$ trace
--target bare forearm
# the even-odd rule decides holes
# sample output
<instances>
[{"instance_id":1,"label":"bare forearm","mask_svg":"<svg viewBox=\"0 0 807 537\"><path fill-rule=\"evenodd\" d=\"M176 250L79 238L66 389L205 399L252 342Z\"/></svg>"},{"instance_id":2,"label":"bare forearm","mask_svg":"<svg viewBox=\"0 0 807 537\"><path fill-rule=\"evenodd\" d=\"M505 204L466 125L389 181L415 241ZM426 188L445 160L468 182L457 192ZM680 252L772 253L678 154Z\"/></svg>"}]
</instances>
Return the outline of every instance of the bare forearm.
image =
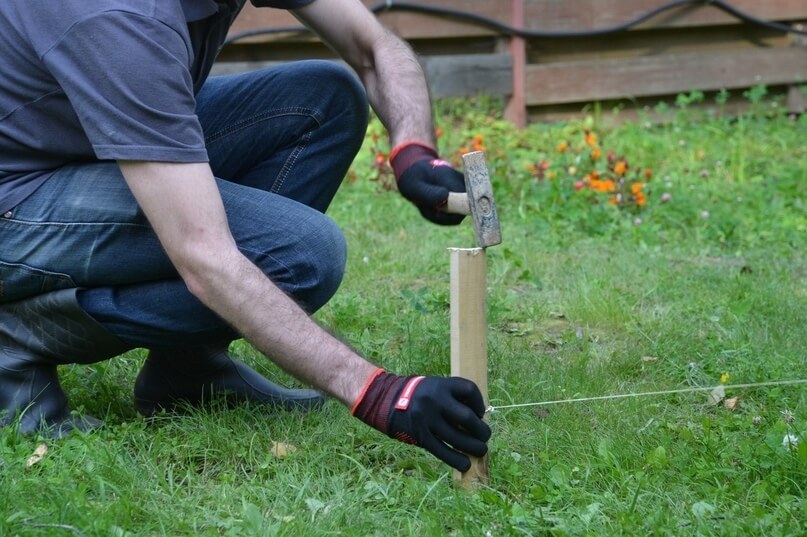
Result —
<instances>
[{"instance_id":1,"label":"bare forearm","mask_svg":"<svg viewBox=\"0 0 807 537\"><path fill-rule=\"evenodd\" d=\"M408 140L420 140L433 144L433 124L430 98L424 73L414 53L408 44L383 27L361 2L354 0L317 0L294 12L297 17L311 28L343 58L358 74L367 91L371 105L389 132L393 146Z\"/></svg>"},{"instance_id":2,"label":"bare forearm","mask_svg":"<svg viewBox=\"0 0 807 537\"><path fill-rule=\"evenodd\" d=\"M392 146L411 140L419 140L433 144L433 122L430 97L423 71L414 53L409 46L391 33L385 32L384 36L377 41L374 48L373 68L362 72L362 80L367 90L370 103L389 133Z\"/></svg>"},{"instance_id":3,"label":"bare forearm","mask_svg":"<svg viewBox=\"0 0 807 537\"><path fill-rule=\"evenodd\" d=\"M205 304L234 326L245 339L295 377L323 389L349 406L358 398L364 382L377 367L364 360L347 346L316 324L296 303L277 287L249 260L240 255L232 267L217 274L209 273L202 285L204 290L198 294Z\"/></svg>"},{"instance_id":4,"label":"bare forearm","mask_svg":"<svg viewBox=\"0 0 807 537\"><path fill-rule=\"evenodd\" d=\"M232 326L258 349L296 377L324 390L348 405L355 401L368 377L376 368L320 327L293 301L239 251L230 233L220 195L208 164L174 164L151 162L121 162L120 166L124 176L169 256L191 292Z\"/></svg>"}]
</instances>

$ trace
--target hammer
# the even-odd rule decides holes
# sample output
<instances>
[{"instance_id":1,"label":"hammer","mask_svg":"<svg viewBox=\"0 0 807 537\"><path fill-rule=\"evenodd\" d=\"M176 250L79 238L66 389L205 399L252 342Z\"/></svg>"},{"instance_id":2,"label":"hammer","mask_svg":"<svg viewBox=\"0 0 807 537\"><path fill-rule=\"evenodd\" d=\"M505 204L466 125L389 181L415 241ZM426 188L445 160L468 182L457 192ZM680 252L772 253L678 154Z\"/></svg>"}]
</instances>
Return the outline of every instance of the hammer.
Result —
<instances>
[{"instance_id":1,"label":"hammer","mask_svg":"<svg viewBox=\"0 0 807 537\"><path fill-rule=\"evenodd\" d=\"M489 175L483 152L474 152L463 155L463 161L467 194L449 194L446 211L457 214L468 214L472 218L478 248L449 248L450 258L451 375L464 377L476 383L482 394L486 409L488 405L487 383L488 371L487 359L486 248L501 243L501 232ZM465 473L454 471L454 479L461 487L472 489L483 483L487 483L489 475L487 454L481 458L471 457L471 468Z\"/></svg>"},{"instance_id":2,"label":"hammer","mask_svg":"<svg viewBox=\"0 0 807 537\"><path fill-rule=\"evenodd\" d=\"M466 193L449 193L445 213L471 215L477 243L480 248L484 248L502 243L499 221L484 153L480 151L476 151L462 155L465 174L464 174Z\"/></svg>"}]
</instances>

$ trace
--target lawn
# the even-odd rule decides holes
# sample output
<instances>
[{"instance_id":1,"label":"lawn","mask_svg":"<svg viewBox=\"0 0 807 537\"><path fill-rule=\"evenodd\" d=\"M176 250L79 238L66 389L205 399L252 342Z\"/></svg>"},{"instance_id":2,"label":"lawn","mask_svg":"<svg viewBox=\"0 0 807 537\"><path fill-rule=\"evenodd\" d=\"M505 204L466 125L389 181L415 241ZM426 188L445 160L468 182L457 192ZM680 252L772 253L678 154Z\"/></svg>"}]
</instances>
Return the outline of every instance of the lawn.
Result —
<instances>
[{"instance_id":1,"label":"lawn","mask_svg":"<svg viewBox=\"0 0 807 537\"><path fill-rule=\"evenodd\" d=\"M488 264L490 402L495 406L607 395L725 385L727 401L710 405L706 392L503 409L491 413L490 484L471 494L453 487L450 469L420 449L394 442L359 422L334 401L312 414L279 413L259 408L214 409L144 421L134 413L131 390L145 351L134 351L102 365L62 368L63 384L75 406L106 420L105 430L52 443L0 430L0 535L492 535L803 535L807 528L807 426L807 385L733 389L731 385L807 378L807 118L787 119L779 102L758 88L748 93L752 109L738 118L721 113L720 95L709 111L688 106L704 96L690 94L664 106L672 120L656 124L645 118L608 127L611 114L596 110L581 120L516 130L496 117L499 103L477 100L438 102L439 144L445 158L457 161L464 150L486 150L502 224L503 244L490 249ZM329 214L344 228L351 253L342 290L316 317L374 361L398 373L449 374L448 248L473 246L471 225L445 229L430 225L391 189L383 129L373 120L365 145ZM277 381L295 382L240 341L231 350ZM39 461L28 460L42 442L49 450Z\"/></svg>"}]
</instances>

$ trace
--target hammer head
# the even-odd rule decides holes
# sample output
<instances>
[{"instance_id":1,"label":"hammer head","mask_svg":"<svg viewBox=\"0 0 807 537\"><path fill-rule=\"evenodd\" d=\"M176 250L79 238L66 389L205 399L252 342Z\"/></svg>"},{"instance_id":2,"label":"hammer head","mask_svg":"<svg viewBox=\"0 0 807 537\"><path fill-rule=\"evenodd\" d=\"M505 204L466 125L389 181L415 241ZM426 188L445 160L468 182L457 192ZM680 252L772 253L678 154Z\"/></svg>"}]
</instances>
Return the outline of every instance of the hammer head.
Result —
<instances>
[{"instance_id":1,"label":"hammer head","mask_svg":"<svg viewBox=\"0 0 807 537\"><path fill-rule=\"evenodd\" d=\"M492 190L491 182L487 167L484 153L480 151L463 154L464 176L469 207L478 246L483 248L496 245L501 243L501 236L500 225Z\"/></svg>"}]
</instances>

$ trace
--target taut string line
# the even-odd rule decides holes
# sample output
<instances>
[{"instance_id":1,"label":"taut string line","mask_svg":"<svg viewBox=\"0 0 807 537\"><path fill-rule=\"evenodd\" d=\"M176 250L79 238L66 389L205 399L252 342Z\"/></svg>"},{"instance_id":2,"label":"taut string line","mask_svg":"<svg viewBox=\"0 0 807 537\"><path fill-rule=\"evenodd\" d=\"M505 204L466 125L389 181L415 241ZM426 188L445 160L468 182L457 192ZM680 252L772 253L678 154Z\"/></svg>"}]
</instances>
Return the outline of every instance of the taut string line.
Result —
<instances>
[{"instance_id":1,"label":"taut string line","mask_svg":"<svg viewBox=\"0 0 807 537\"><path fill-rule=\"evenodd\" d=\"M500 410L527 407L544 406L560 404L620 399L629 398L655 396L707 391L712 391L721 386L726 390L734 390L738 389L792 385L807 384L807 379L797 379L795 380L785 380L754 383L723 385L707 387L695 387L679 389L609 395L538 402L505 405L489 406L485 412L492 412Z\"/></svg>"}]
</instances>

